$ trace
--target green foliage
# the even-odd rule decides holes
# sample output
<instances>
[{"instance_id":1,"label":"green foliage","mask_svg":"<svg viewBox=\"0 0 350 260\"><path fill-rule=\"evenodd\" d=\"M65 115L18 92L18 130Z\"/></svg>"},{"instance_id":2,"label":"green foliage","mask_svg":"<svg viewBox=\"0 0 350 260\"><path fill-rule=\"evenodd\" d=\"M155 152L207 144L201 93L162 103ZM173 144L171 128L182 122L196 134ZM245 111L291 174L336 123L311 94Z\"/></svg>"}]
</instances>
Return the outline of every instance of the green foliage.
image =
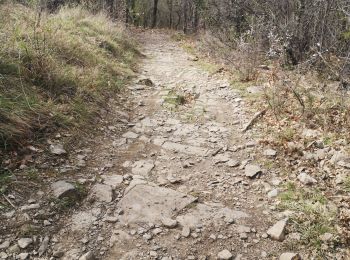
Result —
<instances>
[{"instance_id":1,"label":"green foliage","mask_svg":"<svg viewBox=\"0 0 350 260\"><path fill-rule=\"evenodd\" d=\"M27 178L32 181L36 181L37 182L41 180L39 174L38 170L35 168L29 168L27 171Z\"/></svg>"},{"instance_id":2,"label":"green foliage","mask_svg":"<svg viewBox=\"0 0 350 260\"><path fill-rule=\"evenodd\" d=\"M171 35L171 39L175 41L180 42L186 39L186 35L180 32L176 32Z\"/></svg>"},{"instance_id":3,"label":"green foliage","mask_svg":"<svg viewBox=\"0 0 350 260\"><path fill-rule=\"evenodd\" d=\"M85 186L79 183L75 183L75 188L76 188L78 192L80 197L82 197L86 196L88 192Z\"/></svg>"},{"instance_id":4,"label":"green foliage","mask_svg":"<svg viewBox=\"0 0 350 260\"><path fill-rule=\"evenodd\" d=\"M343 190L346 192L350 192L350 176L348 176L345 180L343 184Z\"/></svg>"},{"instance_id":5,"label":"green foliage","mask_svg":"<svg viewBox=\"0 0 350 260\"><path fill-rule=\"evenodd\" d=\"M350 31L347 31L342 34L342 38L347 41L350 40Z\"/></svg>"},{"instance_id":6,"label":"green foliage","mask_svg":"<svg viewBox=\"0 0 350 260\"><path fill-rule=\"evenodd\" d=\"M72 8L63 8L55 14L37 13L36 9L14 4L2 4L0 8L0 142L0 149L6 149L8 145L17 145L35 134L42 133L47 129L59 126L75 126L87 122L92 119L98 104L103 104L104 99L113 92L118 91L123 87L128 76L133 74L134 61L139 54L130 38L125 34L119 25L112 22L103 14L93 15L80 7Z\"/></svg>"}]
</instances>

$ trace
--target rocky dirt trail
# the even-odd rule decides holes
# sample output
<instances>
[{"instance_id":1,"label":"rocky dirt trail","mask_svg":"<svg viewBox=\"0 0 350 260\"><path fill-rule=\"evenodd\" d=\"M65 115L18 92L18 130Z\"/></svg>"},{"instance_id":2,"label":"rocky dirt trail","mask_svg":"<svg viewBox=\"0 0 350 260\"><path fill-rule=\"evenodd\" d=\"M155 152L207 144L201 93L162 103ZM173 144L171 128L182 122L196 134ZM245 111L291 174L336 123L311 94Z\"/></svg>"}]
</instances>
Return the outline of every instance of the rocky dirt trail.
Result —
<instances>
[{"instance_id":1,"label":"rocky dirt trail","mask_svg":"<svg viewBox=\"0 0 350 260\"><path fill-rule=\"evenodd\" d=\"M117 109L112 112L115 121L124 124L122 136L114 133L120 128L111 121L104 136L95 141L96 145L88 156L93 165L88 165L89 170L94 169L100 173L93 181L86 200L71 216L60 220L61 229L50 237L50 257L65 259L224 259L300 259L292 254L279 256L288 250L284 238L287 214L275 212L274 198L278 193L276 188L282 181L274 171L265 169L260 160L273 160L277 152L260 147L257 136L241 132L253 114L248 112L244 101L221 74L211 75L200 67L197 62L166 34L149 32L139 36L144 48L145 57L139 77L129 87L133 106L132 112L126 113ZM66 197L73 188L68 182L60 181L52 186L56 197ZM39 250L40 259L49 259ZM91 181L83 178L82 183ZM80 155L81 161L85 155Z\"/></svg>"}]
</instances>

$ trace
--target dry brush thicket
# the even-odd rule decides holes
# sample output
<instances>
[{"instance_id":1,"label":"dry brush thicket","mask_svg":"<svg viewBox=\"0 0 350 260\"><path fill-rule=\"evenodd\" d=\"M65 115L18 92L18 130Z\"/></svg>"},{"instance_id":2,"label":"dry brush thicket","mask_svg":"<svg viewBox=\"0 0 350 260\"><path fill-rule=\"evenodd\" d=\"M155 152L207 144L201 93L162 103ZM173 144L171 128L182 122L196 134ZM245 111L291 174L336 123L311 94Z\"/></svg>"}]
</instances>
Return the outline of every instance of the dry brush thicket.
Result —
<instances>
[{"instance_id":1,"label":"dry brush thicket","mask_svg":"<svg viewBox=\"0 0 350 260\"><path fill-rule=\"evenodd\" d=\"M86 0L52 0L44 2L51 11L64 4L81 4L96 12L102 9L108 10L111 17L121 20L127 23L146 28L168 28L182 31L187 34L200 32L210 33L209 44L209 51L219 52L231 65L242 69L247 81L255 79L257 75L255 68L258 62L277 63L285 68L301 68L305 71L312 69L320 71L329 78L339 81L341 88L349 88L350 60L350 4L348 0L319 0L315 1L297 0L283 0L279 1L267 0L258 1L254 0L106 0L102 1ZM236 55L238 50L242 57Z\"/></svg>"},{"instance_id":2,"label":"dry brush thicket","mask_svg":"<svg viewBox=\"0 0 350 260\"><path fill-rule=\"evenodd\" d=\"M349 71L350 31L350 4L348 0L319 0L315 1L297 0L283 0L279 1L269 0L258 1L254 0L105 0L101 1L91 0L51 0L47 1L41 1L41 5L47 7L53 11L65 4L81 4L96 12L102 9L107 10L113 18L117 18L126 22L137 26L167 28L182 30L186 33L196 32L201 29L212 32L213 36L217 37L225 44L235 49L243 42L252 45L262 51L266 58L273 59L283 56L285 65L296 65L302 63L322 67L330 72L335 79L342 80L343 84L347 84L347 75Z\"/></svg>"}]
</instances>

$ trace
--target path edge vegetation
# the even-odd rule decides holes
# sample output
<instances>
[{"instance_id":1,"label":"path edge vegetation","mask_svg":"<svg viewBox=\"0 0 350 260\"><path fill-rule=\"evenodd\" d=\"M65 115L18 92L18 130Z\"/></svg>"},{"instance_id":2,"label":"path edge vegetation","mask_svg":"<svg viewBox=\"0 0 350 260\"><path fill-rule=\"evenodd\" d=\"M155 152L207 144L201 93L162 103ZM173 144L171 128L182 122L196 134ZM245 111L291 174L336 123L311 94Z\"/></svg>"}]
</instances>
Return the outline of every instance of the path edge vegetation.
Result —
<instances>
[{"instance_id":1,"label":"path edge vegetation","mask_svg":"<svg viewBox=\"0 0 350 260\"><path fill-rule=\"evenodd\" d=\"M239 93L247 103L247 107L252 117L260 111L264 111L264 115L259 118L252 128L250 134L258 136L263 147L270 147L277 150L280 155L272 160L260 157L261 164L268 170L277 171L286 182L280 185L276 199L276 210L281 214L287 214L289 219L288 233L294 235L301 235L297 240L293 240L286 246L286 250L299 251L301 247L308 249L310 258L321 259L327 254L335 254L337 248L347 249L349 243L348 220L349 212L342 204L343 199L346 200L348 193L349 175L339 184L334 184L331 179L336 177L327 177L316 185L303 185L296 177L296 168L290 162L301 160L300 167L311 171L314 177L323 178L320 165L316 159L304 162L303 156L317 150L317 144L322 144L323 148L338 151L343 151L341 144L349 141L348 132L350 128L348 113L350 109L348 92L338 88L339 81L332 78L327 77L327 72L301 66L297 66L292 69L284 67L283 62L275 62L257 57L252 60L247 58L250 54L238 49L223 46L210 32L193 35L186 35L180 32L174 32L170 38L179 43L196 61L196 65L214 76L230 78L231 88ZM335 173L340 170L334 165L330 165L331 170ZM236 56L235 60L244 60L239 63L229 60L231 56ZM315 132L317 136L306 136L308 131Z\"/></svg>"},{"instance_id":2,"label":"path edge vegetation","mask_svg":"<svg viewBox=\"0 0 350 260\"><path fill-rule=\"evenodd\" d=\"M80 6L72 7L61 7L56 13L48 13L30 6L3 2L0 6L0 112L0 157L6 157L10 151L30 145L33 140L39 141L48 134L53 133L59 129L74 129L79 133L97 119L98 113L105 105L107 100L121 92L136 70L136 62L140 56L136 44L122 25L111 20L106 13L100 12L93 14Z\"/></svg>"}]
</instances>

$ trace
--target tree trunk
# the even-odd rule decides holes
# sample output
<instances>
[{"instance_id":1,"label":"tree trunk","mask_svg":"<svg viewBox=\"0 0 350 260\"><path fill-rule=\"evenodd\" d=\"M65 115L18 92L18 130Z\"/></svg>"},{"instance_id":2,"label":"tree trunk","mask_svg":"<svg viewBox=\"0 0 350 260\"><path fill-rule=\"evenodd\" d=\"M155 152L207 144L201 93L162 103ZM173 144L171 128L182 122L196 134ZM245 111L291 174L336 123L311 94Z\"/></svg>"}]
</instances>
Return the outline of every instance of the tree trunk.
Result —
<instances>
[{"instance_id":1,"label":"tree trunk","mask_svg":"<svg viewBox=\"0 0 350 260\"><path fill-rule=\"evenodd\" d=\"M168 0L169 12L169 28L172 28L173 24L173 0Z\"/></svg>"},{"instance_id":2,"label":"tree trunk","mask_svg":"<svg viewBox=\"0 0 350 260\"><path fill-rule=\"evenodd\" d=\"M136 19L135 8L135 0L131 0L131 6L130 10L131 14L132 22L135 26Z\"/></svg>"},{"instance_id":3,"label":"tree trunk","mask_svg":"<svg viewBox=\"0 0 350 260\"><path fill-rule=\"evenodd\" d=\"M135 0L126 0L126 4L125 2L126 8L126 15L125 20L127 25L129 23L134 24L135 20L134 15L135 4Z\"/></svg>"},{"instance_id":4,"label":"tree trunk","mask_svg":"<svg viewBox=\"0 0 350 260\"><path fill-rule=\"evenodd\" d=\"M152 28L155 28L157 24L157 20L158 4L158 0L154 0L153 11L153 15Z\"/></svg>"},{"instance_id":5,"label":"tree trunk","mask_svg":"<svg viewBox=\"0 0 350 260\"><path fill-rule=\"evenodd\" d=\"M183 31L186 35L187 34L188 28L188 0L183 0L183 13L184 17L183 22Z\"/></svg>"},{"instance_id":6,"label":"tree trunk","mask_svg":"<svg viewBox=\"0 0 350 260\"><path fill-rule=\"evenodd\" d=\"M113 18L114 10L114 0L107 0L108 11L111 17Z\"/></svg>"},{"instance_id":7,"label":"tree trunk","mask_svg":"<svg viewBox=\"0 0 350 260\"><path fill-rule=\"evenodd\" d=\"M126 0L126 8L125 19L125 23L127 24L129 23L130 9L130 4L131 0Z\"/></svg>"},{"instance_id":8,"label":"tree trunk","mask_svg":"<svg viewBox=\"0 0 350 260\"><path fill-rule=\"evenodd\" d=\"M179 27L181 22L181 13L178 11L176 12L177 16L177 22L175 26L175 28L177 31Z\"/></svg>"},{"instance_id":9,"label":"tree trunk","mask_svg":"<svg viewBox=\"0 0 350 260\"><path fill-rule=\"evenodd\" d=\"M194 7L193 22L192 22L193 24L193 28L196 33L198 31L199 21L199 7L197 2Z\"/></svg>"}]
</instances>

